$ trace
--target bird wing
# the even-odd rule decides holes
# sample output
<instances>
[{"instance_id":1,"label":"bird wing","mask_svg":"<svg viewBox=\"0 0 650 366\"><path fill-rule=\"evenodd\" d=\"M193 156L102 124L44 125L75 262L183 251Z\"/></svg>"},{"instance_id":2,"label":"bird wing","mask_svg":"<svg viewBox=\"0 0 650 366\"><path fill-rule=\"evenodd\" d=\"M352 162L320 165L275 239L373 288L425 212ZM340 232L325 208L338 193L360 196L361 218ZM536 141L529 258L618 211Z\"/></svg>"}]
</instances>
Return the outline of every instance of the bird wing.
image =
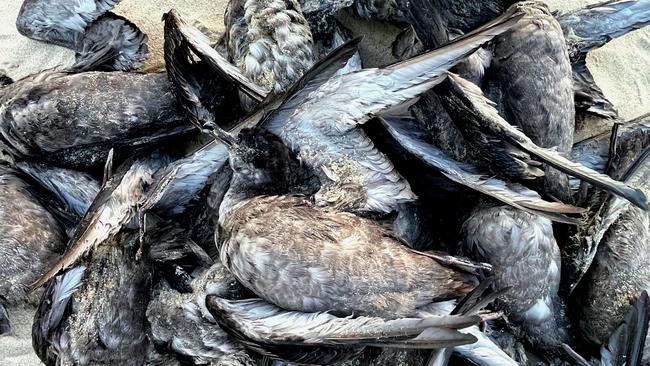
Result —
<instances>
[{"instance_id":1,"label":"bird wing","mask_svg":"<svg viewBox=\"0 0 650 366\"><path fill-rule=\"evenodd\" d=\"M31 286L32 290L40 287L61 271L71 266L95 247L118 233L122 226L130 221L135 216L136 208L140 203L145 186L151 182L153 174L168 161L156 153L147 157L128 162L105 183L77 227L66 252L44 275Z\"/></svg>"},{"instance_id":2,"label":"bird wing","mask_svg":"<svg viewBox=\"0 0 650 366\"><path fill-rule=\"evenodd\" d=\"M387 130L404 148L430 166L438 170L451 180L466 187L492 197L513 207L544 216L555 221L573 223L577 220L567 216L565 214L581 213L583 209L557 202L550 202L542 200L537 193L518 185L513 185L495 178L488 178L474 170L471 166L457 162L451 159L433 145L429 144L420 138L421 134L417 129L410 128L404 120L397 122L386 119L381 120Z\"/></svg>"},{"instance_id":3,"label":"bird wing","mask_svg":"<svg viewBox=\"0 0 650 366\"><path fill-rule=\"evenodd\" d=\"M409 348L437 348L445 346L471 343L475 341L475 337L463 335L456 330L476 324L482 320L480 316L433 316L425 318L406 318L391 320L373 317L337 317L326 312L310 313L283 310L261 299L239 300L232 301L210 296L208 300L208 307L216 319L220 319L226 327L235 329L249 340L278 345L307 345L338 346L353 345L357 346L370 345L382 347L399 346Z\"/></svg>"},{"instance_id":4,"label":"bird wing","mask_svg":"<svg viewBox=\"0 0 650 366\"><path fill-rule=\"evenodd\" d=\"M456 75L450 74L447 83L450 87L449 89L460 102L454 105L456 111L465 111L464 116L470 118L476 127L488 134L504 140L508 142L545 163L563 172L576 177L614 194L625 198L637 206L646 210L650 209L648 201L643 192L624 183L614 180L608 176L595 171L565 158L557 152L537 146L530 138L502 118L494 106L495 104L484 96L480 88ZM458 124L467 120L456 118Z\"/></svg>"},{"instance_id":5,"label":"bird wing","mask_svg":"<svg viewBox=\"0 0 650 366\"><path fill-rule=\"evenodd\" d=\"M210 176L228 161L229 155L227 147L221 142L213 140L194 153L167 166L157 175L157 179L147 192L146 198L140 208L141 212L153 209L168 214L178 214L184 212L188 204L205 186Z\"/></svg>"},{"instance_id":6,"label":"bird wing","mask_svg":"<svg viewBox=\"0 0 650 366\"><path fill-rule=\"evenodd\" d=\"M107 12L90 24L79 37L76 48L76 61L70 70L74 72L80 72L100 69L119 70L125 71L138 69L145 61L148 56L148 36L134 24L127 19L113 13Z\"/></svg>"},{"instance_id":7,"label":"bird wing","mask_svg":"<svg viewBox=\"0 0 650 366\"><path fill-rule=\"evenodd\" d=\"M482 45L496 36L505 32L523 16L518 9L513 8L506 13L476 30L438 49L382 69L366 69L332 78L316 89L307 88L299 92L292 98L293 102L285 104L266 120L265 127L277 134L290 125L301 125L320 130L325 134L342 133L368 121L375 115L385 112L410 100L432 87L441 81L445 71L475 51Z\"/></svg>"},{"instance_id":8,"label":"bird wing","mask_svg":"<svg viewBox=\"0 0 650 366\"><path fill-rule=\"evenodd\" d=\"M217 51L211 47L208 38L196 28L186 23L182 18L178 12L172 9L164 15L165 27L165 47L166 61L171 61L168 57L168 46L176 45L187 49L182 53L189 54L189 49L193 52L203 61L210 65L213 69L235 85L243 92L250 97L259 102L263 100L269 92L267 89L259 86L245 77L237 67L231 64L222 56ZM176 71L173 69L168 71L172 80L175 78L171 75ZM166 62L169 68L170 62Z\"/></svg>"},{"instance_id":9,"label":"bird wing","mask_svg":"<svg viewBox=\"0 0 650 366\"><path fill-rule=\"evenodd\" d=\"M26 161L16 163L16 167L21 171L36 180L40 185L67 205L70 210L81 217L85 214L88 209L100 190L100 185L94 178L86 173L79 171L55 167L39 163Z\"/></svg>"},{"instance_id":10,"label":"bird wing","mask_svg":"<svg viewBox=\"0 0 650 366\"><path fill-rule=\"evenodd\" d=\"M81 266L71 269L63 274L56 277L54 281L50 282L45 290L37 309L32 330L32 337L34 349L41 360L45 361L47 358L48 348L52 347L52 343L59 342L52 339L52 333L59 327L68 308L68 304L73 294L78 290L81 285L85 267Z\"/></svg>"},{"instance_id":11,"label":"bird wing","mask_svg":"<svg viewBox=\"0 0 650 366\"><path fill-rule=\"evenodd\" d=\"M557 15L556 18L561 26L567 42L571 59L577 108L586 110L587 112L607 118L617 118L617 113L613 105L604 95L602 91L595 82L586 64L586 57L588 52L602 46L611 40L622 36L631 31L644 27L650 23L650 1L644 0L612 0L595 4L567 13Z\"/></svg>"}]
</instances>

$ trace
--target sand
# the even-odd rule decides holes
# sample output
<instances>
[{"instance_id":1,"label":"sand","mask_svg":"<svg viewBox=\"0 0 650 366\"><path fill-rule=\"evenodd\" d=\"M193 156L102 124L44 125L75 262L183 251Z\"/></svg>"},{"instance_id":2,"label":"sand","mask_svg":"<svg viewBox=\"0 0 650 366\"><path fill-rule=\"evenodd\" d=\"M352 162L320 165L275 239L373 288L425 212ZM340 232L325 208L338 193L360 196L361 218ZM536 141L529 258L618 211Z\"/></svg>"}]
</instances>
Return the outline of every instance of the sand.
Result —
<instances>
[{"instance_id":1,"label":"sand","mask_svg":"<svg viewBox=\"0 0 650 366\"><path fill-rule=\"evenodd\" d=\"M12 325L12 333L4 336L0 336L0 366L22 366L41 365L40 361L34 352L31 345L31 328L35 309L31 308L15 308L9 310L9 314Z\"/></svg>"},{"instance_id":2,"label":"sand","mask_svg":"<svg viewBox=\"0 0 650 366\"><path fill-rule=\"evenodd\" d=\"M614 104L623 118L627 120L650 111L650 28L640 30L614 41L589 55L588 64L596 80L606 95ZM142 71L162 69L162 14L173 7L190 19L194 19L199 28L210 32L210 38L216 40L223 29L222 17L227 3L223 0L125 0L114 10L131 20L149 35L151 56ZM15 79L49 68L71 65L74 61L74 53L66 49L30 40L17 34L14 23L23 0L2 0L0 4L0 69ZM0 366L28 366L41 364L31 349L31 326L33 309L10 309L14 330L13 334L0 338ZM386 45L390 44L390 34L394 34L397 29L377 22L343 20L358 34L368 34L362 45L362 55L374 54L386 48L385 57L373 58L372 63L376 65L389 63L392 58ZM545 0L553 9L567 11L598 1L590 0Z\"/></svg>"}]
</instances>

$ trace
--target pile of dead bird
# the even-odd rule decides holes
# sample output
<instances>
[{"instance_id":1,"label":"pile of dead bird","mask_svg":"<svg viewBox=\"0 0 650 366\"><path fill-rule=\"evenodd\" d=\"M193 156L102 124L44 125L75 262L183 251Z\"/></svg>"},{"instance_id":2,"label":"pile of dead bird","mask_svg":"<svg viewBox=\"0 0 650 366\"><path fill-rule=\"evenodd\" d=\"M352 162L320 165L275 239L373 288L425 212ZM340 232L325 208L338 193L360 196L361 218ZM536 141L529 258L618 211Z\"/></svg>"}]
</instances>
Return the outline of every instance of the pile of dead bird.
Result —
<instances>
[{"instance_id":1,"label":"pile of dead bird","mask_svg":"<svg viewBox=\"0 0 650 366\"><path fill-rule=\"evenodd\" d=\"M0 330L11 333L12 307L28 304L38 305L32 328L33 349L46 365L434 365L455 364L648 365L643 355L650 305L645 289L650 286L650 157L650 115L623 122L594 81L586 65L587 52L650 22L650 0L615 0L564 14L554 14L540 1L462 0L356 1L232 0L225 15L226 33L215 45L176 9L163 15L165 73L134 73L148 57L147 37L131 22L108 11L118 1L25 1L17 21L18 31L29 37L76 50L76 64L63 70L47 70L14 82L5 76L0 91L0 139L3 161L0 167ZM338 23L341 15L379 20L404 28L386 51L402 61L378 68L364 68L364 40Z\"/></svg>"}]
</instances>

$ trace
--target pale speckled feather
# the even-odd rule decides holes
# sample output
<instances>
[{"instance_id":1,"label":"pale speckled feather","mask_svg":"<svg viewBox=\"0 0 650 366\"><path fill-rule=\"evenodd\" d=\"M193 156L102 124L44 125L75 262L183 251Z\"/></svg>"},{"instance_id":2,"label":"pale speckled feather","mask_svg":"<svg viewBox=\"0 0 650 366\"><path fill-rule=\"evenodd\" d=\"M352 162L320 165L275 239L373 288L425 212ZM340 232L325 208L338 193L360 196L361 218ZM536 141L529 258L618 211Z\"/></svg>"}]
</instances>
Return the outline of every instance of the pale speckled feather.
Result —
<instances>
[{"instance_id":1,"label":"pale speckled feather","mask_svg":"<svg viewBox=\"0 0 650 366\"><path fill-rule=\"evenodd\" d=\"M433 259L410 251L380 226L371 221L350 214L315 208L300 197L272 196L248 199L235 205L225 217L221 217L223 230L219 240L221 261L241 283L268 301L286 309L311 312L326 311L393 318L411 314L419 307L441 299L457 297L473 288L472 276L443 267Z\"/></svg>"},{"instance_id":2,"label":"pale speckled feather","mask_svg":"<svg viewBox=\"0 0 650 366\"><path fill-rule=\"evenodd\" d=\"M226 27L226 42L229 58L244 74L250 80L262 87L275 93L285 91L311 67L314 61L312 48L313 44L312 35L299 3L295 0L232 0L229 4L225 17Z\"/></svg>"}]
</instances>

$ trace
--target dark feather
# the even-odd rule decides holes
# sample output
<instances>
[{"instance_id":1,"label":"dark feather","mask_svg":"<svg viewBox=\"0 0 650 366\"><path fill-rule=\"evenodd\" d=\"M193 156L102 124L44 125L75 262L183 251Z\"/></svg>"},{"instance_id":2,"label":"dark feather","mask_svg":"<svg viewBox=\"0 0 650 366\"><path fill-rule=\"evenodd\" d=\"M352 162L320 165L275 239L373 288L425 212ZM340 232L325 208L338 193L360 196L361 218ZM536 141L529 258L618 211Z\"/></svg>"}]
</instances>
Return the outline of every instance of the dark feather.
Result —
<instances>
[{"instance_id":1,"label":"dark feather","mask_svg":"<svg viewBox=\"0 0 650 366\"><path fill-rule=\"evenodd\" d=\"M76 54L76 61L70 70L77 72L96 70L135 70L141 67L149 55L147 42L148 38L137 26L128 20L111 12L107 12L97 19L86 28L83 33L77 37Z\"/></svg>"},{"instance_id":2,"label":"dark feather","mask_svg":"<svg viewBox=\"0 0 650 366\"><path fill-rule=\"evenodd\" d=\"M483 174L477 173L473 167L454 161L446 156L439 150L421 139L422 132L407 125L405 119L397 122L384 119L384 126L397 141L411 153L432 167L441 171L446 177L455 182L494 198L514 207L546 216L555 221L575 223L577 221L563 214L570 213L580 213L582 209L560 203L544 201L537 194L522 187L512 187L507 183L494 178L486 178Z\"/></svg>"},{"instance_id":3,"label":"dark feather","mask_svg":"<svg viewBox=\"0 0 650 366\"><path fill-rule=\"evenodd\" d=\"M10 332L11 330L11 326L8 313L6 309L4 304L0 303L0 336L1 336Z\"/></svg>"},{"instance_id":4,"label":"dark feather","mask_svg":"<svg viewBox=\"0 0 650 366\"><path fill-rule=\"evenodd\" d=\"M453 113L457 122L468 123L473 125L462 125L461 129L479 129L478 135L484 134L498 139L502 139L549 165L561 171L579 178L601 188L625 198L639 207L645 209L650 209L648 201L643 192L624 183L616 181L605 175L592 170L579 164L570 161L554 151L537 146L531 139L504 120L499 114L492 101L486 98L478 87L456 75L450 74L447 83L453 98L447 98L449 111Z\"/></svg>"}]
</instances>

